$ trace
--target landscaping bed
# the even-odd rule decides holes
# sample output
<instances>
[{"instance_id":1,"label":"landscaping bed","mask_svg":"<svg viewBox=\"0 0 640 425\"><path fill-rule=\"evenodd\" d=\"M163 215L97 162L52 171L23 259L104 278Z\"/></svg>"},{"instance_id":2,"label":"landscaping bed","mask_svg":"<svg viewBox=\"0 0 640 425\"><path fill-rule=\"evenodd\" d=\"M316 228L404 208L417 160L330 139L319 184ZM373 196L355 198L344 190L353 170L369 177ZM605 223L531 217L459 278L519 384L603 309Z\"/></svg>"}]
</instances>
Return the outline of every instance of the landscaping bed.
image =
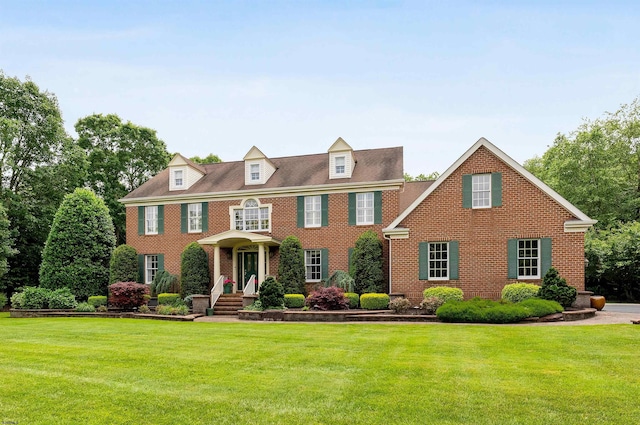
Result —
<instances>
[{"instance_id":1,"label":"landscaping bed","mask_svg":"<svg viewBox=\"0 0 640 425\"><path fill-rule=\"evenodd\" d=\"M202 316L201 314L192 314L184 316L172 315L146 314L134 312L115 311L103 312L78 312L74 310L33 309L10 309L10 318L25 318L48 317L80 317L103 318L119 318L146 319L170 321L181 321L185 322L192 321L196 318Z\"/></svg>"}]
</instances>

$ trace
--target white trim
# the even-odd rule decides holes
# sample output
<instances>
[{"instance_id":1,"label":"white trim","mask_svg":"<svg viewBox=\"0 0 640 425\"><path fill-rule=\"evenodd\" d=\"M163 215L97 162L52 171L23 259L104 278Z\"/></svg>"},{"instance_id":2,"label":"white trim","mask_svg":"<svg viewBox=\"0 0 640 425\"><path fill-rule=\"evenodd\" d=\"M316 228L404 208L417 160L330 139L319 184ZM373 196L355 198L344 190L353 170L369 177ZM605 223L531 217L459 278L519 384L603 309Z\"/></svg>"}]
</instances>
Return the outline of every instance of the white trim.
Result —
<instances>
[{"instance_id":1,"label":"white trim","mask_svg":"<svg viewBox=\"0 0 640 425\"><path fill-rule=\"evenodd\" d=\"M517 270L516 275L518 276L517 279L524 280L539 280L541 276L542 248L541 239L537 238L524 238L520 239L517 239L517 243L516 262ZM520 257L520 242L535 241L536 245L537 257ZM537 264L536 269L536 275L520 275L520 259L527 260L536 260ZM533 267L529 266L528 269L533 269ZM521 249L527 249L526 247Z\"/></svg>"},{"instance_id":2,"label":"white trim","mask_svg":"<svg viewBox=\"0 0 640 425\"><path fill-rule=\"evenodd\" d=\"M305 277L306 282L320 282L322 279L322 249L305 249L304 252ZM307 267L317 267L319 268L318 273L320 277L319 279L309 279L307 275ZM318 254L319 264L313 264L307 265L307 253L311 252L317 252Z\"/></svg>"},{"instance_id":3,"label":"white trim","mask_svg":"<svg viewBox=\"0 0 640 425\"><path fill-rule=\"evenodd\" d=\"M410 229L406 228L394 228L392 229L383 229L383 236L384 236L389 239L408 239L409 235Z\"/></svg>"},{"instance_id":4,"label":"white trim","mask_svg":"<svg viewBox=\"0 0 640 425\"><path fill-rule=\"evenodd\" d=\"M481 147L483 146L514 170L545 193L578 219L586 226L592 225L596 221L591 219L585 214L540 180L486 139L482 137L442 174L437 178L435 182L395 219L383 232L396 227L419 205L432 193L472 155Z\"/></svg>"},{"instance_id":5,"label":"white trim","mask_svg":"<svg viewBox=\"0 0 640 425\"><path fill-rule=\"evenodd\" d=\"M168 195L155 197L127 198L129 199L122 198L118 201L127 206L143 206L153 204L174 204L200 202L208 202L214 200L227 201L244 200L242 199L261 197L291 197L303 195L331 194L382 190L398 190L404 183L404 179L397 179L393 180L357 183L330 184L274 188L221 192L211 192L191 194Z\"/></svg>"},{"instance_id":6,"label":"white trim","mask_svg":"<svg viewBox=\"0 0 640 425\"><path fill-rule=\"evenodd\" d=\"M486 209L492 207L492 173L476 173L471 175L471 179L472 189L471 193L472 195L472 209ZM488 176L489 182L489 187L488 191L485 190L478 191L474 190L475 183L473 179L481 177L485 177ZM488 205L477 205L479 206L474 205L474 194L479 193L484 193L488 192Z\"/></svg>"},{"instance_id":7,"label":"white trim","mask_svg":"<svg viewBox=\"0 0 640 425\"><path fill-rule=\"evenodd\" d=\"M242 200L239 205L233 205L229 206L230 230L245 232L271 232L272 218L272 204L262 204L258 197L250 197ZM257 202L258 218L259 223L261 219L260 214L261 209L266 208L268 213L269 225L267 229L237 230L236 228L235 217L235 210L243 210L243 224L244 222L244 211L246 202L250 200L254 200Z\"/></svg>"},{"instance_id":8,"label":"white trim","mask_svg":"<svg viewBox=\"0 0 640 425\"><path fill-rule=\"evenodd\" d=\"M449 275L450 271L450 252L449 241L436 241L434 242L427 242L427 256L426 260L427 264L427 281L446 281L451 280ZM441 268L435 268L432 270L444 270L446 276L442 277L432 277L430 276L432 269L430 266L430 260L431 248L433 244L446 245L446 259L444 260L441 259L433 261L445 261L446 265L445 269Z\"/></svg>"},{"instance_id":9,"label":"white trim","mask_svg":"<svg viewBox=\"0 0 640 425\"><path fill-rule=\"evenodd\" d=\"M375 220L375 199L374 192L360 192L356 194L355 199L356 205L355 204L356 226L365 225L370 225L374 224ZM366 205L362 207L358 206L360 196L364 197L363 202ZM368 196L366 197L364 195L370 195L371 201L371 207L366 206ZM370 210L371 220L366 220L366 212ZM359 211L362 211L363 220L361 222Z\"/></svg>"},{"instance_id":10,"label":"white trim","mask_svg":"<svg viewBox=\"0 0 640 425\"><path fill-rule=\"evenodd\" d=\"M304 206L303 210L304 218L304 228L317 228L321 227L322 223L322 195L308 195L304 197ZM316 210L315 208L308 211L307 208L307 201L309 198L313 198L318 201L317 206L320 207ZM311 212L317 215L318 219L318 223L309 223L307 219L307 212ZM313 202L313 206L316 207L316 202Z\"/></svg>"},{"instance_id":11,"label":"white trim","mask_svg":"<svg viewBox=\"0 0 640 425\"><path fill-rule=\"evenodd\" d=\"M188 233L202 233L202 226L203 214L202 203L191 203L187 204L187 227ZM199 211L200 224L200 228L192 229L191 226L191 210L192 206L196 206ZM198 216L196 216L197 220Z\"/></svg>"},{"instance_id":12,"label":"white trim","mask_svg":"<svg viewBox=\"0 0 640 425\"><path fill-rule=\"evenodd\" d=\"M564 223L564 232L569 233L582 232L582 233L586 232L589 228L597 223L597 220L571 220Z\"/></svg>"},{"instance_id":13,"label":"white trim","mask_svg":"<svg viewBox=\"0 0 640 425\"><path fill-rule=\"evenodd\" d=\"M144 218L145 222L144 227L145 232L143 233L146 235L157 235L159 230L159 209L157 205L144 206ZM150 220L148 212L153 208L155 208L155 231L149 231L149 227L148 223Z\"/></svg>"},{"instance_id":14,"label":"white trim","mask_svg":"<svg viewBox=\"0 0 640 425\"><path fill-rule=\"evenodd\" d=\"M155 271L156 276L159 271L159 259L158 254L147 254L149 255L144 255L144 276L145 284L151 284L153 280L153 276L150 280L149 277L149 273L148 275L149 270L155 270ZM156 267L155 269L151 268L148 267L148 261L151 260L151 257L155 257L155 263Z\"/></svg>"}]
</instances>

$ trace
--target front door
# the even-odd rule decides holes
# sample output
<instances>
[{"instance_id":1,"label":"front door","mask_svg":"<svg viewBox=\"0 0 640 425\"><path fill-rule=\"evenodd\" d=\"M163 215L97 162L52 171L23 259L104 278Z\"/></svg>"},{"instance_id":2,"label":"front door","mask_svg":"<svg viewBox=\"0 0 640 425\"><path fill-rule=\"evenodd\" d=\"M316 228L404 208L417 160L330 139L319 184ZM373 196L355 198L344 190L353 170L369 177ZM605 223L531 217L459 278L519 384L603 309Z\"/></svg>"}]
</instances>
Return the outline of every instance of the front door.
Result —
<instances>
[{"instance_id":1,"label":"front door","mask_svg":"<svg viewBox=\"0 0 640 425\"><path fill-rule=\"evenodd\" d=\"M252 275L258 276L258 252L238 252L238 277L237 284L238 290L243 290L246 283Z\"/></svg>"}]
</instances>

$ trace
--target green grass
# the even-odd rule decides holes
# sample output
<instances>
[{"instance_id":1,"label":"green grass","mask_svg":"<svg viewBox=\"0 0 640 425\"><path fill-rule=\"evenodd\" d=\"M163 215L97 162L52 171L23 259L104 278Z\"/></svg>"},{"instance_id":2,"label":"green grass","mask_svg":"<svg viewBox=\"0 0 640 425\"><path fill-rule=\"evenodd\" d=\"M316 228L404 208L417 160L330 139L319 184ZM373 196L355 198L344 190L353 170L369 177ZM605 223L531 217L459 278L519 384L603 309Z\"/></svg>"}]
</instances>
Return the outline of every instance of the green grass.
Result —
<instances>
[{"instance_id":1,"label":"green grass","mask_svg":"<svg viewBox=\"0 0 640 425\"><path fill-rule=\"evenodd\" d=\"M188 323L119 319L58 318L54 319L10 319L2 312L0 326L0 422L24 424L490 424L636 424L640 422L639 325L588 326L495 326L412 324L408 325L251 323Z\"/></svg>"}]
</instances>

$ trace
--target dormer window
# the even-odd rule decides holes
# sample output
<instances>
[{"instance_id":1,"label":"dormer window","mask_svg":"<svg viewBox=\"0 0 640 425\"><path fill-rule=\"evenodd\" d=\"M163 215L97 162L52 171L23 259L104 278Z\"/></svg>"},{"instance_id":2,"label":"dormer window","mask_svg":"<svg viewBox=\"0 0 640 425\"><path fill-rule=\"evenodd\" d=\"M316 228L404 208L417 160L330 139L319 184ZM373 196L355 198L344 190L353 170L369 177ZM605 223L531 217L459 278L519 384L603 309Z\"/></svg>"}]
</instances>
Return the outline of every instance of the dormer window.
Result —
<instances>
[{"instance_id":1,"label":"dormer window","mask_svg":"<svg viewBox=\"0 0 640 425\"><path fill-rule=\"evenodd\" d=\"M174 170L173 175L173 181L174 185L173 185L175 188L179 188L184 186L184 171L182 170Z\"/></svg>"},{"instance_id":2,"label":"dormer window","mask_svg":"<svg viewBox=\"0 0 640 425\"><path fill-rule=\"evenodd\" d=\"M343 156L338 156L340 157L335 157L335 174L338 175L344 175L345 173L345 157Z\"/></svg>"},{"instance_id":3,"label":"dormer window","mask_svg":"<svg viewBox=\"0 0 640 425\"><path fill-rule=\"evenodd\" d=\"M254 182L260 181L260 164L251 164L250 167L250 171L251 181L256 181Z\"/></svg>"}]
</instances>

